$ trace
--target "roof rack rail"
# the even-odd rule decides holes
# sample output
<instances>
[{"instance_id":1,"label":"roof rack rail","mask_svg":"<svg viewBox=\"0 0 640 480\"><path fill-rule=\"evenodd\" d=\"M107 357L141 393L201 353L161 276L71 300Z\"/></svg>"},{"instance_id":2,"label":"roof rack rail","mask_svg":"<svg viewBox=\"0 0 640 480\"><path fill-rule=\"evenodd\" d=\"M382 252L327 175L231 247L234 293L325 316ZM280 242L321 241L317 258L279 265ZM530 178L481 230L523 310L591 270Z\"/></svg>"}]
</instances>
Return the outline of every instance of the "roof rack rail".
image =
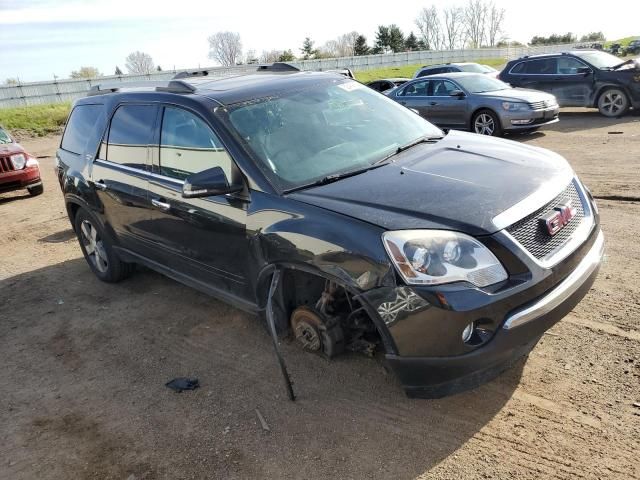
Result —
<instances>
[{"instance_id":1,"label":"roof rack rail","mask_svg":"<svg viewBox=\"0 0 640 480\"><path fill-rule=\"evenodd\" d=\"M209 74L209 70L195 70L193 71L182 71L173 76L172 79L176 80L184 78L193 77L197 77L208 76Z\"/></svg>"},{"instance_id":2,"label":"roof rack rail","mask_svg":"<svg viewBox=\"0 0 640 480\"><path fill-rule=\"evenodd\" d=\"M287 63L281 62L276 62L269 65L260 65L257 67L257 71L289 71L293 72L296 71L300 71L300 69L294 66Z\"/></svg>"},{"instance_id":3,"label":"roof rack rail","mask_svg":"<svg viewBox=\"0 0 640 480\"><path fill-rule=\"evenodd\" d=\"M124 82L101 84L95 85L88 91L87 96L92 96L124 91L129 90L152 89L159 92L180 93L192 93L196 90L195 87L183 81L169 80L167 81L152 81L130 82Z\"/></svg>"}]
</instances>

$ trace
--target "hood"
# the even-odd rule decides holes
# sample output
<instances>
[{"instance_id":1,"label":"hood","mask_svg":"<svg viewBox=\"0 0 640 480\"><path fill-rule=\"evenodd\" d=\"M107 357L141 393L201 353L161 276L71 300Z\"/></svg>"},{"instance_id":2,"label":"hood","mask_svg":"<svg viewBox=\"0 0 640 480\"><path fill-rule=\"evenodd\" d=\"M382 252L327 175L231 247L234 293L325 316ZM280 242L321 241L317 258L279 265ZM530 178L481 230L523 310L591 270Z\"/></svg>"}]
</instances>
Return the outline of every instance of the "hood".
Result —
<instances>
[{"instance_id":1,"label":"hood","mask_svg":"<svg viewBox=\"0 0 640 480\"><path fill-rule=\"evenodd\" d=\"M499 229L493 222L493 218L531 195L546 192L558 194L570 183L573 173L567 162L560 156L547 150L510 141L468 133L452 131L436 144L421 144L396 156L394 163L328 184L292 193L289 198L330 210L391 230L399 229L443 229L460 231L473 235L484 235L494 233ZM521 218L543 205L531 205L525 202L531 209L522 212Z\"/></svg>"},{"instance_id":2,"label":"hood","mask_svg":"<svg viewBox=\"0 0 640 480\"><path fill-rule=\"evenodd\" d=\"M551 100L555 101L555 97L551 94L535 90L516 88L511 89L489 92L478 93L474 94L483 97L488 97L495 98L507 101L522 101L530 103Z\"/></svg>"},{"instance_id":3,"label":"hood","mask_svg":"<svg viewBox=\"0 0 640 480\"><path fill-rule=\"evenodd\" d=\"M17 153L24 153L24 150L20 144L13 142L15 143L4 144L0 144L0 155L5 156L6 156Z\"/></svg>"}]
</instances>

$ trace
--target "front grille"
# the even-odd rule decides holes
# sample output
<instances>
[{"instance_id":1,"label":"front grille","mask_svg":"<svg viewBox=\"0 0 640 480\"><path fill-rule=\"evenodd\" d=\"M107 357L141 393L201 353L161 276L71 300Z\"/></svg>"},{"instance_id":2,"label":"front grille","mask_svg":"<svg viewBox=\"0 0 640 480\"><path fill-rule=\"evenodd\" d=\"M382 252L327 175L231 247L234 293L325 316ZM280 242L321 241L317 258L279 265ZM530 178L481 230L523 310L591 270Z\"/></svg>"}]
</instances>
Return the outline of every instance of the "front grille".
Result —
<instances>
[{"instance_id":1,"label":"front grille","mask_svg":"<svg viewBox=\"0 0 640 480\"><path fill-rule=\"evenodd\" d=\"M554 102L550 100L546 100L544 101L532 102L528 103L529 107L534 110L543 109L550 107L555 104L554 103Z\"/></svg>"},{"instance_id":2,"label":"front grille","mask_svg":"<svg viewBox=\"0 0 640 480\"><path fill-rule=\"evenodd\" d=\"M10 159L10 157L0 157L0 173L4 173L8 172L13 171L15 170L13 164Z\"/></svg>"},{"instance_id":3,"label":"front grille","mask_svg":"<svg viewBox=\"0 0 640 480\"><path fill-rule=\"evenodd\" d=\"M539 260L543 259L567 242L582 222L585 216L584 208L581 199L573 182L551 202L507 228L508 232L533 256ZM571 204L576 210L575 216L559 232L552 236L547 232L539 219L553 212L556 207L564 203L567 199L571 200Z\"/></svg>"}]
</instances>

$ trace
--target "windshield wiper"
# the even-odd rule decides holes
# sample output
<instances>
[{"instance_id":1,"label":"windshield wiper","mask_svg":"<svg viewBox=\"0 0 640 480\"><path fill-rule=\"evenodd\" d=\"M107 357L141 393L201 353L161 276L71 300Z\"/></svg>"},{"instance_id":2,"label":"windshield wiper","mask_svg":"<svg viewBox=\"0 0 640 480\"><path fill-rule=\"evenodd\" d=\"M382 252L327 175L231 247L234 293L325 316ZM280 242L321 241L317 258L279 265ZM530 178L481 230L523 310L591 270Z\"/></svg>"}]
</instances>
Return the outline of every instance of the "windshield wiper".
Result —
<instances>
[{"instance_id":1,"label":"windshield wiper","mask_svg":"<svg viewBox=\"0 0 640 480\"><path fill-rule=\"evenodd\" d=\"M402 146L397 147L397 149L374 163L373 165L383 164L391 158L411 148L420 144L427 143L435 143L444 137L421 137L421 138Z\"/></svg>"},{"instance_id":2,"label":"windshield wiper","mask_svg":"<svg viewBox=\"0 0 640 480\"><path fill-rule=\"evenodd\" d=\"M626 65L630 64L634 62L634 59L632 58L621 63L610 67L610 70L616 70Z\"/></svg>"},{"instance_id":3,"label":"windshield wiper","mask_svg":"<svg viewBox=\"0 0 640 480\"><path fill-rule=\"evenodd\" d=\"M374 164L361 169L359 169L342 173L331 174L321 178L311 183L289 189L283 193L291 193L296 191L318 186L329 184L342 179L360 174L383 166L382 164Z\"/></svg>"}]
</instances>

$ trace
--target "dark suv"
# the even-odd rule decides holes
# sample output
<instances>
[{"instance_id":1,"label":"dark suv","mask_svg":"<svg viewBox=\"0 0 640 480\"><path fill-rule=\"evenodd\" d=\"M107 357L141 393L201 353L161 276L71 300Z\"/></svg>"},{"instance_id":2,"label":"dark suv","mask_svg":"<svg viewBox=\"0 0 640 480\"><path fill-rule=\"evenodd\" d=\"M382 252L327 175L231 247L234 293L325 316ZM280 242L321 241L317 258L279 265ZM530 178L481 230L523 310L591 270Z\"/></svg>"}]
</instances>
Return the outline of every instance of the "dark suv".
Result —
<instances>
[{"instance_id":1,"label":"dark suv","mask_svg":"<svg viewBox=\"0 0 640 480\"><path fill-rule=\"evenodd\" d=\"M630 106L640 109L640 67L634 59L624 61L606 52L594 50L578 50L573 52L530 56L510 61L499 75L501 80L514 86L541 90L554 94L560 106L587 107L597 107L601 114L610 117L620 116L626 113Z\"/></svg>"},{"instance_id":2,"label":"dark suv","mask_svg":"<svg viewBox=\"0 0 640 480\"><path fill-rule=\"evenodd\" d=\"M547 150L468 133L442 131L408 109L357 82L337 74L264 68L256 74L217 80L199 76L123 89L100 87L74 105L57 154L57 170L68 213L89 266L102 281L115 282L128 276L138 263L265 318L273 335L293 334L306 349L331 357L345 351L383 352L409 395L432 397L453 393L489 380L534 346L543 332L569 312L588 291L597 274L605 245L593 199L563 158Z\"/></svg>"}]
</instances>

